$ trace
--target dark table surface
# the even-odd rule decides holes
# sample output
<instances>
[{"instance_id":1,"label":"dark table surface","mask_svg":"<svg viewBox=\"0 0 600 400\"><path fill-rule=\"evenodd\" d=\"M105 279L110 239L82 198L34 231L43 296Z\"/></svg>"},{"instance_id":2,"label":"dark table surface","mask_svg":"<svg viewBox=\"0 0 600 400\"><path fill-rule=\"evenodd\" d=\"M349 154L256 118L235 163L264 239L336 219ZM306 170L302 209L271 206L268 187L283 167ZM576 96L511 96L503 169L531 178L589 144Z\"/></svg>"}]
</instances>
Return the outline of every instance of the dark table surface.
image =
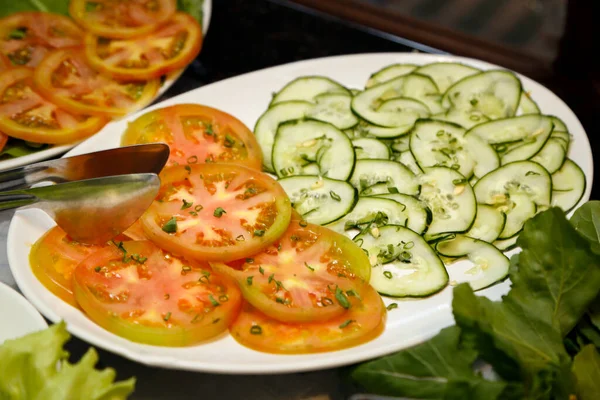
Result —
<instances>
[{"instance_id":1,"label":"dark table surface","mask_svg":"<svg viewBox=\"0 0 600 400\"><path fill-rule=\"evenodd\" d=\"M158 101L226 78L268 67L305 59L347 54L378 52L443 52L409 41L343 22L279 0L214 0L211 22L201 53L180 78ZM347 399L353 390L345 380L344 370L325 370L307 373L280 375L220 375L178 371L148 367L100 349L100 367L113 367L117 370L119 380L135 376L137 381L133 399L178 399L201 398L205 400L216 399L284 399L288 400L303 399L321 400L334 399ZM78 359L89 348L88 344L73 337L67 346L74 359ZM1 222L2 228L0 234L5 237L8 219ZM2 276L11 286L15 286L13 279ZM7 264L6 260L0 260L0 264Z\"/></svg>"}]
</instances>

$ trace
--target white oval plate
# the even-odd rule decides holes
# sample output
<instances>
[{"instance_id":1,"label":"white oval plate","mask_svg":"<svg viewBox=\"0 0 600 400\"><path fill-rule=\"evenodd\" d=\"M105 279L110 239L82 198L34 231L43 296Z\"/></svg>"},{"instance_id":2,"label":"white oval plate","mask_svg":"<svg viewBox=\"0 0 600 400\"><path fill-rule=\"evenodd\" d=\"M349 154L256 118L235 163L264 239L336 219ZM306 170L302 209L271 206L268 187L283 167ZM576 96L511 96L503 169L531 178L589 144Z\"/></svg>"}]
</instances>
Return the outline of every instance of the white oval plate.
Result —
<instances>
[{"instance_id":1,"label":"white oval plate","mask_svg":"<svg viewBox=\"0 0 600 400\"><path fill-rule=\"evenodd\" d=\"M14 168L50 159L65 153L82 142L72 144L55 146L25 156L12 158L0 161L0 171L8 170ZM154 99L158 98L168 90L178 79L185 70L185 68L174 72L169 75L157 93ZM210 21L212 9L212 0L204 0L203 7L203 32L206 36ZM109 126L115 122L110 122L105 126Z\"/></svg>"},{"instance_id":2,"label":"white oval plate","mask_svg":"<svg viewBox=\"0 0 600 400\"><path fill-rule=\"evenodd\" d=\"M453 323L451 308L452 286L429 298L410 300L392 300L399 304L398 308L389 312L386 329L380 337L357 347L327 353L300 355L277 355L258 352L241 346L227 333L211 342L187 348L168 348L137 344L112 334L95 324L82 313L53 295L40 284L29 269L28 256L31 245L55 223L40 210L17 211L9 227L8 240L8 259L15 278L24 295L52 322L63 318L67 321L69 331L88 342L142 363L164 367L219 373L247 374L285 373L336 367L362 361L390 353L418 343L436 334L440 329ZM326 75L351 88L362 88L370 74L384 66L394 63L409 63L422 64L438 61L459 61L482 69L499 68L488 63L464 58L423 54L389 53L342 56L304 61L254 72L208 85L172 98L109 126L71 151L66 155L75 155L119 146L120 137L128 122L149 110L173 104L190 102L208 105L230 113L252 128L270 101L272 93L294 78L305 75ZM520 76L526 90L530 91L544 113L557 115L565 122L574 137L569 156L581 166L587 178L588 185L582 202L590 198L593 164L589 142L582 126L571 110L553 93L530 79ZM505 282L479 292L495 300L508 291L509 283ZM449 267L451 280L461 281L462 273L471 267L467 261ZM393 301L386 299L387 305Z\"/></svg>"},{"instance_id":3,"label":"white oval plate","mask_svg":"<svg viewBox=\"0 0 600 400\"><path fill-rule=\"evenodd\" d=\"M0 281L0 321L3 321L0 325L0 346L5 340L14 339L49 327L44 319L31 303L29 303L20 293Z\"/></svg>"}]
</instances>

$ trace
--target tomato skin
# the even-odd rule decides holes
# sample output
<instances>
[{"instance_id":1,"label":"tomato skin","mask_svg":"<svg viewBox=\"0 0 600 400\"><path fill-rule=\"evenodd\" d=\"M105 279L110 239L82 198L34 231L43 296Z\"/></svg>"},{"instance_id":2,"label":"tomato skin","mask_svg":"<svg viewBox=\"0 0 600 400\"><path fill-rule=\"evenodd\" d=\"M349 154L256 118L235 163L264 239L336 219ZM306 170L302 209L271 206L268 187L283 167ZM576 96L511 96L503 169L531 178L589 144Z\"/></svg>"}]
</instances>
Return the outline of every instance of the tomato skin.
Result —
<instances>
[{"instance_id":1,"label":"tomato skin","mask_svg":"<svg viewBox=\"0 0 600 400\"><path fill-rule=\"evenodd\" d=\"M117 117L125 115L140 109L152 102L160 87L160 81L157 79L135 84L144 86L137 99L125 91L126 87L132 82L118 82L105 77L93 70L87 63L83 50L76 48L67 48L50 51L36 68L34 74L34 83L41 94L66 110L78 114L93 115L109 117ZM64 74L66 69L71 71L63 80L69 83L63 86L58 83L57 75ZM94 104L89 103L89 95L95 95L103 97ZM119 106L118 102L131 104Z\"/></svg>"},{"instance_id":2,"label":"tomato skin","mask_svg":"<svg viewBox=\"0 0 600 400\"><path fill-rule=\"evenodd\" d=\"M5 134L1 132L0 133L0 152L3 150L6 145L8 141L8 136Z\"/></svg>"},{"instance_id":3,"label":"tomato skin","mask_svg":"<svg viewBox=\"0 0 600 400\"><path fill-rule=\"evenodd\" d=\"M131 145L158 142L166 142L170 148L170 155L166 165L186 164L191 157L197 157L199 162L223 162L241 164L261 171L262 165L262 153L255 137L251 130L241 121L228 113L208 106L196 104L177 104L147 112L130 122L122 137L121 145ZM226 140L228 135L233 136L235 144L227 146ZM197 120L198 127L194 128L188 127L188 121ZM219 144L214 152L215 144Z\"/></svg>"},{"instance_id":4,"label":"tomato skin","mask_svg":"<svg viewBox=\"0 0 600 400\"><path fill-rule=\"evenodd\" d=\"M97 132L106 124L107 119L100 117L84 117L70 114L45 99L36 92L32 81L33 69L25 67L8 69L0 74L0 130L13 137L37 143L60 144L71 143L85 138ZM56 114L55 118L58 119L58 113L70 118L73 122L65 127L54 127L27 125L14 120L14 118L26 113L34 113L31 117L36 117L35 112L37 108L44 109L50 109ZM21 86L18 90L22 95L16 100L6 100L8 89Z\"/></svg>"},{"instance_id":5,"label":"tomato skin","mask_svg":"<svg viewBox=\"0 0 600 400\"><path fill-rule=\"evenodd\" d=\"M4 54L0 53L0 72L2 72L10 68L12 65L10 61Z\"/></svg>"},{"instance_id":6,"label":"tomato skin","mask_svg":"<svg viewBox=\"0 0 600 400\"><path fill-rule=\"evenodd\" d=\"M93 321L108 331L135 342L160 346L178 347L193 345L216 336L225 331L238 314L242 299L239 291L230 278L212 272L206 265L172 256L148 241L132 241L121 244L127 253L115 247L100 250L78 265L74 273L74 291L77 302ZM122 261L126 255L142 256L148 258L140 262L134 260Z\"/></svg>"},{"instance_id":7,"label":"tomato skin","mask_svg":"<svg viewBox=\"0 0 600 400\"><path fill-rule=\"evenodd\" d=\"M166 250L194 259L208 261L228 261L248 257L267 247L279 238L285 231L289 223L291 214L291 204L285 192L276 180L261 172L240 165L223 163L221 164L198 164L167 167L161 173L162 185L158 197L140 219L148 238ZM249 210L245 204L263 200L251 207L259 212L255 223L247 222L250 226L244 224L240 215ZM177 219L177 226L189 223L195 224L184 230L177 229L174 233L166 233L161 227L172 218ZM190 206L190 210L198 215L192 216L187 209L182 209L182 200L178 198L180 194L190 197L194 207ZM249 188L255 188L255 194L245 197ZM215 215L219 207L224 211L221 215ZM197 205L203 207L196 212L192 210ZM210 188L205 186L208 180ZM203 242L197 242L201 237Z\"/></svg>"},{"instance_id":8,"label":"tomato skin","mask_svg":"<svg viewBox=\"0 0 600 400\"><path fill-rule=\"evenodd\" d=\"M326 321L344 314L346 310L337 296L347 298L346 292L360 299L362 295L360 291L369 281L371 266L365 253L347 237L320 226L292 220L285 234L264 251L244 260L239 260L229 264L213 262L209 263L213 269L232 276L238 284L245 299L262 313L278 321L293 323Z\"/></svg>"},{"instance_id":9,"label":"tomato skin","mask_svg":"<svg viewBox=\"0 0 600 400\"><path fill-rule=\"evenodd\" d=\"M350 298L351 306L346 313L325 322L301 323L285 323L270 318L245 301L239 316L230 327L230 332L234 339L242 345L261 352L280 354L299 354L328 352L353 347L373 340L383 332L387 315L383 301L377 292L369 285L365 285L361 290L362 298L360 302L355 298Z\"/></svg>"},{"instance_id":10,"label":"tomato skin","mask_svg":"<svg viewBox=\"0 0 600 400\"><path fill-rule=\"evenodd\" d=\"M156 27L170 19L176 13L176 1L172 0L157 0L158 8L153 14L151 20L146 23L141 23L133 24L130 20L129 24L114 18L109 18L110 23L103 23L92 18L88 14L94 11L87 12L86 8L87 0L71 0L69 6L69 13L74 20L88 31L100 36L112 38L128 38L146 35L153 31ZM110 8L109 12L114 11L117 16L122 16L131 12L130 8L135 7L133 4L127 9L128 5L120 1L114 1L103 7ZM124 10L119 8L127 8Z\"/></svg>"},{"instance_id":11,"label":"tomato skin","mask_svg":"<svg viewBox=\"0 0 600 400\"><path fill-rule=\"evenodd\" d=\"M203 41L202 31L198 22L189 14L178 12L168 23L143 38L121 39L113 39L105 47L110 48L113 42L119 42L118 47L125 50L120 50L124 59L113 63L109 58L111 54L104 58L99 55L100 50L99 42L103 39L90 33L85 35L84 41L87 59L94 68L116 79L131 80L137 81L155 79L170 72L186 67L200 52ZM174 26L179 26L186 34L185 43L182 49L173 57L150 63L148 67L138 66L128 67L120 64L131 61L125 52L135 53L139 49L143 52L152 47L150 43L161 39L161 30L165 31Z\"/></svg>"}]
</instances>

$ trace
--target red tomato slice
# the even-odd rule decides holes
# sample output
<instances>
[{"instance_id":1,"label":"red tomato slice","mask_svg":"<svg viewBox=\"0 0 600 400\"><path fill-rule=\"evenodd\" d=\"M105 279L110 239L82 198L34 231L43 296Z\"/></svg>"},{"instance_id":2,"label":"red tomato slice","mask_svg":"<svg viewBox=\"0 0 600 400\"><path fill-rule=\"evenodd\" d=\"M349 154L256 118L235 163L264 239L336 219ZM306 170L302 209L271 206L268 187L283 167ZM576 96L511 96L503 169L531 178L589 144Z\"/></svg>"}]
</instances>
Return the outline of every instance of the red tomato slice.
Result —
<instances>
[{"instance_id":1,"label":"red tomato slice","mask_svg":"<svg viewBox=\"0 0 600 400\"><path fill-rule=\"evenodd\" d=\"M176 13L174 17L155 31L145 36L128 39L112 39L96 36L90 33L85 36L85 45L88 61L97 69L117 79L146 80L154 79L173 71L185 67L199 54L203 39L201 27L193 17L185 13Z\"/></svg>"},{"instance_id":2,"label":"red tomato slice","mask_svg":"<svg viewBox=\"0 0 600 400\"><path fill-rule=\"evenodd\" d=\"M38 90L46 97L67 111L80 114L113 117L123 116L140 109L152 102L160 86L160 81L157 79L141 82L116 81L98 73L87 63L83 50L75 49L59 49L49 52L35 70L34 81Z\"/></svg>"},{"instance_id":3,"label":"red tomato slice","mask_svg":"<svg viewBox=\"0 0 600 400\"><path fill-rule=\"evenodd\" d=\"M227 277L213 272L205 265L179 258L167 253L148 241L122 242L120 248L111 247L100 250L82 262L74 272L75 299L92 320L110 332L136 342L162 346L186 346L195 344L224 332L238 314L242 299L236 284Z\"/></svg>"},{"instance_id":4,"label":"red tomato slice","mask_svg":"<svg viewBox=\"0 0 600 400\"><path fill-rule=\"evenodd\" d=\"M1 132L0 133L0 152L3 150L7 143L9 137L5 134Z\"/></svg>"},{"instance_id":5,"label":"red tomato slice","mask_svg":"<svg viewBox=\"0 0 600 400\"><path fill-rule=\"evenodd\" d=\"M161 108L145 113L130 123L122 138L122 146L158 142L166 142L170 148L170 155L167 165L183 165L191 161L209 163L229 162L243 165L260 170L262 165L262 154L254 135L246 125L228 113L207 106L192 104L178 104L173 106Z\"/></svg>"},{"instance_id":6,"label":"red tomato slice","mask_svg":"<svg viewBox=\"0 0 600 400\"><path fill-rule=\"evenodd\" d=\"M44 12L20 12L0 20L0 52L9 58L13 65L36 67L50 49L77 46L82 44L83 33L75 23L67 17L56 14Z\"/></svg>"},{"instance_id":7,"label":"red tomato slice","mask_svg":"<svg viewBox=\"0 0 600 400\"><path fill-rule=\"evenodd\" d=\"M191 258L209 261L228 261L248 257L259 252L277 240L285 231L290 221L291 209L290 202L283 189L276 181L264 173L235 164L196 164L167 167L161 174L162 186L156 200L141 218L142 225L149 238L168 251Z\"/></svg>"},{"instance_id":8,"label":"red tomato slice","mask_svg":"<svg viewBox=\"0 0 600 400\"><path fill-rule=\"evenodd\" d=\"M12 65L9 59L1 53L0 54L0 72L2 72L10 68Z\"/></svg>"},{"instance_id":9,"label":"red tomato slice","mask_svg":"<svg viewBox=\"0 0 600 400\"><path fill-rule=\"evenodd\" d=\"M344 314L350 303L348 298L354 296L361 298L360 289L369 282L371 267L368 257L361 249L348 238L323 227L292 220L284 236L262 252L245 259L226 264L222 263L211 263L213 269L227 274L236 279L245 299L267 316L283 322L312 322L329 320Z\"/></svg>"},{"instance_id":10,"label":"red tomato slice","mask_svg":"<svg viewBox=\"0 0 600 400\"><path fill-rule=\"evenodd\" d=\"M176 0L135 0L131 1L113 0L71 0L69 7L70 15L86 30L100 36L115 38L128 38L145 35L151 32L159 25L167 21L176 13Z\"/></svg>"},{"instance_id":11,"label":"red tomato slice","mask_svg":"<svg viewBox=\"0 0 600 400\"><path fill-rule=\"evenodd\" d=\"M13 137L37 143L61 144L70 143L83 139L95 133L104 126L107 120L101 117L91 117L73 114L66 111L39 95L33 85L33 68L21 67L7 70L0 74L0 130Z\"/></svg>"},{"instance_id":12,"label":"red tomato slice","mask_svg":"<svg viewBox=\"0 0 600 400\"><path fill-rule=\"evenodd\" d=\"M37 279L50 291L58 297L77 308L77 304L73 294L72 275L74 270L79 263L92 254L102 248L113 245L111 241L105 245L90 245L77 242L73 240L59 227L55 226L44 234L33 246L29 257L32 270ZM121 235L115 240L125 240L128 238Z\"/></svg>"},{"instance_id":13,"label":"red tomato slice","mask_svg":"<svg viewBox=\"0 0 600 400\"><path fill-rule=\"evenodd\" d=\"M350 306L346 313L324 322L300 323L287 323L278 321L265 315L248 303L244 304L241 312L230 328L230 332L236 341L243 345L256 350L270 353L291 354L325 352L351 347L368 342L379 336L385 327L386 313L385 305L377 292L369 284L361 288L361 299L349 296Z\"/></svg>"}]
</instances>

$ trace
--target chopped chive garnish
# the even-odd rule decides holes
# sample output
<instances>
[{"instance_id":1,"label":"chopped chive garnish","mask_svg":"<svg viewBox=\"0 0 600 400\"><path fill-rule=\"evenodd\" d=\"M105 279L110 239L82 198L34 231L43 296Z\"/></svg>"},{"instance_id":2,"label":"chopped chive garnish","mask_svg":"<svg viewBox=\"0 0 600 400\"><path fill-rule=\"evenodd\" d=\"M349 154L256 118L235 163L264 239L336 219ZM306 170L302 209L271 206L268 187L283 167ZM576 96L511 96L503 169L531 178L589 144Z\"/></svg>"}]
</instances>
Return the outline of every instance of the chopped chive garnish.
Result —
<instances>
[{"instance_id":1,"label":"chopped chive garnish","mask_svg":"<svg viewBox=\"0 0 600 400\"><path fill-rule=\"evenodd\" d=\"M194 211L190 211L189 214L193 216L198 216L198 213Z\"/></svg>"},{"instance_id":2,"label":"chopped chive garnish","mask_svg":"<svg viewBox=\"0 0 600 400\"><path fill-rule=\"evenodd\" d=\"M235 143L235 141L233 137L228 134L225 135L224 146L227 147L233 147L233 146Z\"/></svg>"},{"instance_id":3,"label":"chopped chive garnish","mask_svg":"<svg viewBox=\"0 0 600 400\"><path fill-rule=\"evenodd\" d=\"M191 167L189 165L185 165L184 168L188 173L191 173Z\"/></svg>"},{"instance_id":4,"label":"chopped chive garnish","mask_svg":"<svg viewBox=\"0 0 600 400\"><path fill-rule=\"evenodd\" d=\"M203 206L201 205L196 205L194 208L195 211L198 212L202 210L203 208Z\"/></svg>"},{"instance_id":5,"label":"chopped chive garnish","mask_svg":"<svg viewBox=\"0 0 600 400\"><path fill-rule=\"evenodd\" d=\"M172 217L162 226L162 230L167 233L175 233L177 230L177 220L174 218L176 217Z\"/></svg>"},{"instance_id":6,"label":"chopped chive garnish","mask_svg":"<svg viewBox=\"0 0 600 400\"><path fill-rule=\"evenodd\" d=\"M268 282L269 284L273 281L274 277L274 273L272 273L268 278Z\"/></svg>"},{"instance_id":7,"label":"chopped chive garnish","mask_svg":"<svg viewBox=\"0 0 600 400\"><path fill-rule=\"evenodd\" d=\"M205 133L210 136L214 135L212 124L205 123Z\"/></svg>"},{"instance_id":8,"label":"chopped chive garnish","mask_svg":"<svg viewBox=\"0 0 600 400\"><path fill-rule=\"evenodd\" d=\"M248 276L250 277L247 277L246 281L249 286L251 286L253 281L253 276Z\"/></svg>"},{"instance_id":9,"label":"chopped chive garnish","mask_svg":"<svg viewBox=\"0 0 600 400\"><path fill-rule=\"evenodd\" d=\"M259 265L259 273L263 275L264 275L264 270L261 265L260 267Z\"/></svg>"},{"instance_id":10,"label":"chopped chive garnish","mask_svg":"<svg viewBox=\"0 0 600 400\"><path fill-rule=\"evenodd\" d=\"M259 325L255 325L251 327L250 332L250 333L254 335L258 335L262 333L262 329Z\"/></svg>"},{"instance_id":11,"label":"chopped chive garnish","mask_svg":"<svg viewBox=\"0 0 600 400\"><path fill-rule=\"evenodd\" d=\"M392 279L393 276L391 272L389 271L384 271L384 273L383 273L386 278L388 279Z\"/></svg>"},{"instance_id":12,"label":"chopped chive garnish","mask_svg":"<svg viewBox=\"0 0 600 400\"><path fill-rule=\"evenodd\" d=\"M8 38L13 39L23 39L26 35L26 33L24 29L14 29L9 33Z\"/></svg>"},{"instance_id":13,"label":"chopped chive garnish","mask_svg":"<svg viewBox=\"0 0 600 400\"><path fill-rule=\"evenodd\" d=\"M236 237L236 241L245 241L245 239L243 235L240 235Z\"/></svg>"},{"instance_id":14,"label":"chopped chive garnish","mask_svg":"<svg viewBox=\"0 0 600 400\"><path fill-rule=\"evenodd\" d=\"M265 231L266 230L255 230L254 232L254 236L262 237L264 235Z\"/></svg>"},{"instance_id":15,"label":"chopped chive garnish","mask_svg":"<svg viewBox=\"0 0 600 400\"><path fill-rule=\"evenodd\" d=\"M300 237L296 235L292 235L290 238L290 239L292 242L296 242L300 240Z\"/></svg>"},{"instance_id":16,"label":"chopped chive garnish","mask_svg":"<svg viewBox=\"0 0 600 400\"><path fill-rule=\"evenodd\" d=\"M350 307L350 303L347 298L344 292L338 287L335 292L335 296L337 300L343 308L347 309Z\"/></svg>"},{"instance_id":17,"label":"chopped chive garnish","mask_svg":"<svg viewBox=\"0 0 600 400\"><path fill-rule=\"evenodd\" d=\"M399 194L399 190L395 187L389 187L387 188L389 193L394 194Z\"/></svg>"},{"instance_id":18,"label":"chopped chive garnish","mask_svg":"<svg viewBox=\"0 0 600 400\"><path fill-rule=\"evenodd\" d=\"M218 208L217 207L213 213L213 215L218 218L219 218L226 212L223 208L219 207Z\"/></svg>"},{"instance_id":19,"label":"chopped chive garnish","mask_svg":"<svg viewBox=\"0 0 600 400\"><path fill-rule=\"evenodd\" d=\"M305 266L310 270L313 271L316 270L312 267L306 262L304 262Z\"/></svg>"},{"instance_id":20,"label":"chopped chive garnish","mask_svg":"<svg viewBox=\"0 0 600 400\"><path fill-rule=\"evenodd\" d=\"M360 296L353 290L349 290L347 291L346 292L347 296L354 297L358 297L356 298L360 299Z\"/></svg>"},{"instance_id":21,"label":"chopped chive garnish","mask_svg":"<svg viewBox=\"0 0 600 400\"><path fill-rule=\"evenodd\" d=\"M100 272L102 268L103 267L98 266L94 268L95 272Z\"/></svg>"},{"instance_id":22,"label":"chopped chive garnish","mask_svg":"<svg viewBox=\"0 0 600 400\"><path fill-rule=\"evenodd\" d=\"M226 295L220 295L218 299L221 302L227 302L228 300L228 296Z\"/></svg>"},{"instance_id":23,"label":"chopped chive garnish","mask_svg":"<svg viewBox=\"0 0 600 400\"><path fill-rule=\"evenodd\" d=\"M254 259L252 258L246 258L245 262L249 264L250 264L254 263Z\"/></svg>"},{"instance_id":24,"label":"chopped chive garnish","mask_svg":"<svg viewBox=\"0 0 600 400\"><path fill-rule=\"evenodd\" d=\"M341 197L336 193L334 191L330 191L330 197L336 201L341 201Z\"/></svg>"},{"instance_id":25,"label":"chopped chive garnish","mask_svg":"<svg viewBox=\"0 0 600 400\"><path fill-rule=\"evenodd\" d=\"M398 304L396 303L392 303L390 304L385 308L389 311L393 309L398 308Z\"/></svg>"},{"instance_id":26,"label":"chopped chive garnish","mask_svg":"<svg viewBox=\"0 0 600 400\"><path fill-rule=\"evenodd\" d=\"M352 319L348 320L339 325L339 328L342 329L346 328L350 323L354 322L354 320L350 320Z\"/></svg>"},{"instance_id":27,"label":"chopped chive garnish","mask_svg":"<svg viewBox=\"0 0 600 400\"><path fill-rule=\"evenodd\" d=\"M474 106L478 104L478 100L476 99L471 99L470 102L470 104Z\"/></svg>"},{"instance_id":28,"label":"chopped chive garnish","mask_svg":"<svg viewBox=\"0 0 600 400\"><path fill-rule=\"evenodd\" d=\"M183 203L181 207L181 211L182 210L189 208L193 205L193 202L187 202L184 198L182 201Z\"/></svg>"},{"instance_id":29,"label":"chopped chive garnish","mask_svg":"<svg viewBox=\"0 0 600 400\"><path fill-rule=\"evenodd\" d=\"M169 320L171 316L171 312L168 312L163 319L164 319L165 322L169 321Z\"/></svg>"},{"instance_id":30,"label":"chopped chive garnish","mask_svg":"<svg viewBox=\"0 0 600 400\"><path fill-rule=\"evenodd\" d=\"M277 297L275 297L276 302L279 303L284 304L284 299Z\"/></svg>"},{"instance_id":31,"label":"chopped chive garnish","mask_svg":"<svg viewBox=\"0 0 600 400\"><path fill-rule=\"evenodd\" d=\"M191 323L196 323L200 317L200 314L196 314L192 320L191 319Z\"/></svg>"},{"instance_id":32,"label":"chopped chive garnish","mask_svg":"<svg viewBox=\"0 0 600 400\"><path fill-rule=\"evenodd\" d=\"M211 295L209 295L209 299L212 305L216 307L220 305L220 303L215 299L214 298L211 293Z\"/></svg>"},{"instance_id":33,"label":"chopped chive garnish","mask_svg":"<svg viewBox=\"0 0 600 400\"><path fill-rule=\"evenodd\" d=\"M196 164L198 161L198 157L195 155L188 157L187 162L189 164Z\"/></svg>"}]
</instances>

